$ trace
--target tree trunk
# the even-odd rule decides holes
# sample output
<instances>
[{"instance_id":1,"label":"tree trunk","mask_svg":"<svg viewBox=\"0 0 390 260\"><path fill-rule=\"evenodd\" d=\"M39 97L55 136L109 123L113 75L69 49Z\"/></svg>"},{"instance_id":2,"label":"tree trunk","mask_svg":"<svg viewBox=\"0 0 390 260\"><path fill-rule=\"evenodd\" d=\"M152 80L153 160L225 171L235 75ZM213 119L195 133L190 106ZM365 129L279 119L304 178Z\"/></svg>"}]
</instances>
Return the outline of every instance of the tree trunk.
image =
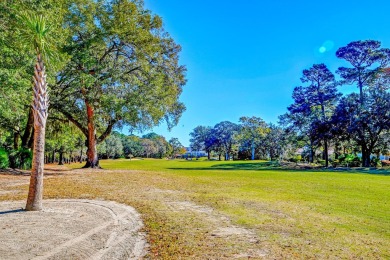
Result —
<instances>
[{"instance_id":1,"label":"tree trunk","mask_svg":"<svg viewBox=\"0 0 390 260\"><path fill-rule=\"evenodd\" d=\"M366 148L366 145L362 145L362 166L365 167L370 167L370 157L371 151L368 151L370 150Z\"/></svg>"},{"instance_id":2,"label":"tree trunk","mask_svg":"<svg viewBox=\"0 0 390 260\"><path fill-rule=\"evenodd\" d=\"M81 163L82 162L83 148L81 147L80 151L80 155L79 162Z\"/></svg>"},{"instance_id":3,"label":"tree trunk","mask_svg":"<svg viewBox=\"0 0 390 260\"><path fill-rule=\"evenodd\" d=\"M42 209L43 186L44 164L45 131L46 122L48 114L48 101L46 77L45 68L40 54L38 52L37 58L37 62L35 66L33 79L34 81L34 99L33 104L34 126L34 146L32 164L32 168L30 180L29 191L26 206L26 211L38 211Z\"/></svg>"},{"instance_id":4,"label":"tree trunk","mask_svg":"<svg viewBox=\"0 0 390 260\"><path fill-rule=\"evenodd\" d=\"M313 163L314 161L314 152L312 147L310 147L310 148L309 163Z\"/></svg>"},{"instance_id":5,"label":"tree trunk","mask_svg":"<svg viewBox=\"0 0 390 260\"><path fill-rule=\"evenodd\" d=\"M335 159L338 160L339 159L340 149L341 149L340 144L341 143L337 142L335 144Z\"/></svg>"},{"instance_id":6,"label":"tree trunk","mask_svg":"<svg viewBox=\"0 0 390 260\"><path fill-rule=\"evenodd\" d=\"M329 163L328 148L328 142L326 138L324 140L324 151L325 163L325 167L329 167Z\"/></svg>"},{"instance_id":7,"label":"tree trunk","mask_svg":"<svg viewBox=\"0 0 390 260\"><path fill-rule=\"evenodd\" d=\"M82 168L100 168L99 163L97 150L96 145L96 140L95 136L92 140L88 139L87 142L88 142L88 146L86 154L87 154L87 158L86 165Z\"/></svg>"},{"instance_id":8,"label":"tree trunk","mask_svg":"<svg viewBox=\"0 0 390 260\"><path fill-rule=\"evenodd\" d=\"M255 148L253 143L251 146L251 160L254 160L255 158Z\"/></svg>"},{"instance_id":9,"label":"tree trunk","mask_svg":"<svg viewBox=\"0 0 390 260\"><path fill-rule=\"evenodd\" d=\"M33 148L34 140L34 130L35 132L34 127L31 132L30 138L29 138L28 142L27 147L31 149Z\"/></svg>"},{"instance_id":10,"label":"tree trunk","mask_svg":"<svg viewBox=\"0 0 390 260\"><path fill-rule=\"evenodd\" d=\"M310 139L310 150L309 159L309 163L313 163L314 161L314 152L313 147L313 143Z\"/></svg>"},{"instance_id":11,"label":"tree trunk","mask_svg":"<svg viewBox=\"0 0 390 260\"><path fill-rule=\"evenodd\" d=\"M39 129L35 128L34 135L34 148L32 164L32 169L30 181L28 197L26 207L26 211L38 211L42 209L43 186L44 164L44 156L45 134L45 128L39 126Z\"/></svg>"},{"instance_id":12,"label":"tree trunk","mask_svg":"<svg viewBox=\"0 0 390 260\"><path fill-rule=\"evenodd\" d=\"M210 160L210 151L207 151L208 160Z\"/></svg>"},{"instance_id":13,"label":"tree trunk","mask_svg":"<svg viewBox=\"0 0 390 260\"><path fill-rule=\"evenodd\" d=\"M327 168L329 165L328 147L328 141L326 137L325 137L323 141L324 141L324 153L325 167ZM326 116L325 111L325 107L322 103L321 107L323 120L324 125L326 122Z\"/></svg>"},{"instance_id":14,"label":"tree trunk","mask_svg":"<svg viewBox=\"0 0 390 260\"><path fill-rule=\"evenodd\" d=\"M361 79L359 75L358 84L359 88L360 100L360 104L362 107L364 103L363 92L363 84Z\"/></svg>"},{"instance_id":15,"label":"tree trunk","mask_svg":"<svg viewBox=\"0 0 390 260\"><path fill-rule=\"evenodd\" d=\"M64 164L63 160L64 160L63 156L63 152L61 150L59 153L59 161L58 165L63 165Z\"/></svg>"},{"instance_id":16,"label":"tree trunk","mask_svg":"<svg viewBox=\"0 0 390 260\"><path fill-rule=\"evenodd\" d=\"M13 140L13 146L14 150L18 150L19 148L19 141L20 135L19 133L15 131L14 133Z\"/></svg>"},{"instance_id":17,"label":"tree trunk","mask_svg":"<svg viewBox=\"0 0 390 260\"><path fill-rule=\"evenodd\" d=\"M87 125L88 129L87 144L88 149L87 150L87 160L86 165L82 168L100 168L99 163L97 149L97 144L96 131L94 123L94 111L92 107L90 105L87 100L85 102L87 110Z\"/></svg>"},{"instance_id":18,"label":"tree trunk","mask_svg":"<svg viewBox=\"0 0 390 260\"><path fill-rule=\"evenodd\" d=\"M26 125L26 129L25 127L24 133L22 137L22 147L29 148L29 143L30 139L34 139L32 138L32 134L31 132L33 131L34 123L33 110L31 106L29 108L28 119Z\"/></svg>"}]
</instances>

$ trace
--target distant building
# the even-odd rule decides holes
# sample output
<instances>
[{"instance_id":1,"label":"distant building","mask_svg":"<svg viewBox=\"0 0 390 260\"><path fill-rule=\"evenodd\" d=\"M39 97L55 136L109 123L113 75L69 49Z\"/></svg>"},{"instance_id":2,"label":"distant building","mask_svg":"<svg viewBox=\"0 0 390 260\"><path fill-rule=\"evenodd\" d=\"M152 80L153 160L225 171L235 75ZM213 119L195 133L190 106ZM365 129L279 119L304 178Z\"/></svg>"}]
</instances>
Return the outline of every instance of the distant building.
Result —
<instances>
[{"instance_id":1,"label":"distant building","mask_svg":"<svg viewBox=\"0 0 390 260\"><path fill-rule=\"evenodd\" d=\"M203 157L207 157L207 153L204 151L200 151L192 150L191 147L185 147L186 151L185 155L184 153L183 156L185 158L190 158Z\"/></svg>"}]
</instances>

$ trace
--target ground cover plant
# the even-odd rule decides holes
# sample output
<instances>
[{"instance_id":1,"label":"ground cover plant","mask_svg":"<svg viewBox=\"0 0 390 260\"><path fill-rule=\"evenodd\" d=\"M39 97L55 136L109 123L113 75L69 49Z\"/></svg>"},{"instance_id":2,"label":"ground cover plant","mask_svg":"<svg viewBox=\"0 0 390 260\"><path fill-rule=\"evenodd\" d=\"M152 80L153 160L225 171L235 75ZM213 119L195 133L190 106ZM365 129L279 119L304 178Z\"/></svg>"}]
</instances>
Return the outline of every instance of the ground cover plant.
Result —
<instances>
[{"instance_id":1,"label":"ground cover plant","mask_svg":"<svg viewBox=\"0 0 390 260\"><path fill-rule=\"evenodd\" d=\"M73 164L69 166L50 166L45 181L44 198L80 198L112 200L134 206L142 215L150 245L149 258L162 258L254 258L389 258L390 236L390 194L388 190L390 179L390 171L363 171L295 170L283 169L276 165L261 161L210 161L160 160L151 159L147 160L101 160L102 170L77 169L83 164ZM24 199L27 192L28 176L2 173L0 177L0 201Z\"/></svg>"}]
</instances>

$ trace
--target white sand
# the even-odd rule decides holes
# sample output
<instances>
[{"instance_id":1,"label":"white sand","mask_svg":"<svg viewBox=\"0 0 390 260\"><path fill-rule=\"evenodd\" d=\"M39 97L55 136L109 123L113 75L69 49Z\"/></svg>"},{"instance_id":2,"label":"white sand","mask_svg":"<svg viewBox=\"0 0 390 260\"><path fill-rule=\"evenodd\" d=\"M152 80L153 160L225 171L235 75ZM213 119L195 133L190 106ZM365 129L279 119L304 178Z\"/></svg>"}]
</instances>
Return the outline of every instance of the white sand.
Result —
<instances>
[{"instance_id":1,"label":"white sand","mask_svg":"<svg viewBox=\"0 0 390 260\"><path fill-rule=\"evenodd\" d=\"M143 224L138 213L131 207L114 202L93 200L44 200L44 210L40 212L27 212L21 209L25 206L25 201L0 202L0 259L129 259L139 259L145 254L146 242L144 235L140 230Z\"/></svg>"}]
</instances>

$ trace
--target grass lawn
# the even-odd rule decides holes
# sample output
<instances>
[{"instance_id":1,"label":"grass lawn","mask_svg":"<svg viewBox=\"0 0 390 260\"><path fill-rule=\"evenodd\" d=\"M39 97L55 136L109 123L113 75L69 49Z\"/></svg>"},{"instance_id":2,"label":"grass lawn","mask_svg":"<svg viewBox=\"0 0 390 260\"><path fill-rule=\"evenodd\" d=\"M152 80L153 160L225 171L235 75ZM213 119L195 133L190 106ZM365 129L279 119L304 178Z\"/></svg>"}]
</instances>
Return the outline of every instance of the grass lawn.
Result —
<instances>
[{"instance_id":1,"label":"grass lawn","mask_svg":"<svg viewBox=\"0 0 390 260\"><path fill-rule=\"evenodd\" d=\"M245 258L249 257L274 259L297 258L364 258L368 259L383 258L390 258L390 171L373 174L362 172L299 171L281 169L260 161L236 161L226 162L212 161L154 160L110 160L100 161L104 170L68 170L64 168L45 180L45 198L80 198L113 200L133 206L142 214L150 246L150 258ZM2 189L19 189L18 193L0 193L0 200L25 199L28 187L26 183ZM233 228L246 232L224 232ZM72 164L67 168L79 168L81 164ZM12 178L28 178L27 176L12 176ZM11 178L10 176L0 175L0 178Z\"/></svg>"}]
</instances>

